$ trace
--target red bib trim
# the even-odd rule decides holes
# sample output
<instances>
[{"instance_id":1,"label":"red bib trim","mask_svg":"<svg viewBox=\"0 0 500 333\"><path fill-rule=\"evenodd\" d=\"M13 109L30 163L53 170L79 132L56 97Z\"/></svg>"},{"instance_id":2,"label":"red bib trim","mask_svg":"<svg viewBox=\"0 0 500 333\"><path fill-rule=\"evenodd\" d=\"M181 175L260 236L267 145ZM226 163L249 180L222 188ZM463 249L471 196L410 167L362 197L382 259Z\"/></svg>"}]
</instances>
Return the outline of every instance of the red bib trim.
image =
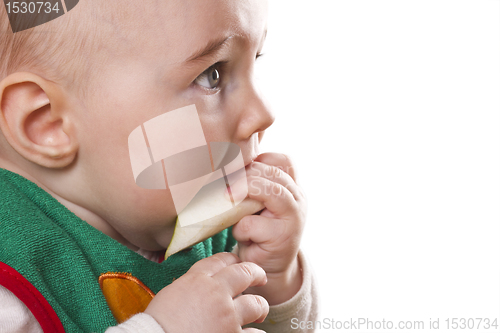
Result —
<instances>
[{"instance_id":1,"label":"red bib trim","mask_svg":"<svg viewBox=\"0 0 500 333\"><path fill-rule=\"evenodd\" d=\"M4 287L10 291L26 305L40 325L44 333L63 333L65 332L62 324L57 315L46 299L42 295L31 283L18 272L7 264L0 262L0 285Z\"/></svg>"}]
</instances>

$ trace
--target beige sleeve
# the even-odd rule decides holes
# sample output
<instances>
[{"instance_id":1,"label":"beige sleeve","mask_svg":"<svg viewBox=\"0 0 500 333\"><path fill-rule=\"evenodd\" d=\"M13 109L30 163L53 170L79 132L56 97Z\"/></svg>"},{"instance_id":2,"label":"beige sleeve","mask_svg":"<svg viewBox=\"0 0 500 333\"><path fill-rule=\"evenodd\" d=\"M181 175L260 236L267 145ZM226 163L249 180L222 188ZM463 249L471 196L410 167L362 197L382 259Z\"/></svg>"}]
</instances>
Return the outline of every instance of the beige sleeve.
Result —
<instances>
[{"instance_id":1,"label":"beige sleeve","mask_svg":"<svg viewBox=\"0 0 500 333\"><path fill-rule=\"evenodd\" d=\"M0 332L19 333L42 333L42 329L33 315L23 302L18 299L15 295L4 287L0 285ZM164 333L164 331L154 318L144 313L141 313L134 316L120 325L106 329L106 333Z\"/></svg>"},{"instance_id":2,"label":"beige sleeve","mask_svg":"<svg viewBox=\"0 0 500 333\"><path fill-rule=\"evenodd\" d=\"M4 287L0 285L0 332L19 333L43 333L42 329L37 321L31 312L22 301L17 298L14 294Z\"/></svg>"},{"instance_id":3,"label":"beige sleeve","mask_svg":"<svg viewBox=\"0 0 500 333\"><path fill-rule=\"evenodd\" d=\"M126 321L119 325L114 327L108 328L105 333L153 333L165 333L162 327L158 324L154 318L147 314L143 313L140 313L135 315Z\"/></svg>"},{"instance_id":4,"label":"beige sleeve","mask_svg":"<svg viewBox=\"0 0 500 333\"><path fill-rule=\"evenodd\" d=\"M254 327L263 330L268 333L307 333L315 331L313 330L303 330L299 329L301 322L312 321L316 320L318 313L318 296L314 279L311 269L302 251L299 251L299 262L301 266L303 277L303 283L298 293L289 300L281 304L271 306L268 316L262 324L252 324L247 327ZM302 324L302 327L307 326Z\"/></svg>"},{"instance_id":5,"label":"beige sleeve","mask_svg":"<svg viewBox=\"0 0 500 333\"><path fill-rule=\"evenodd\" d=\"M310 333L314 330L308 330L292 329L300 326L300 322L313 321L316 319L318 311L318 298L313 276L311 269L302 251L299 251L299 261L303 276L303 282L299 292L289 300L281 304L270 307L270 311L264 323L248 325L263 330L268 333ZM163 333L161 326L151 317L145 314L141 314L133 317L124 323L114 328L107 329L106 333L111 333L146 332L150 333L154 332Z\"/></svg>"}]
</instances>

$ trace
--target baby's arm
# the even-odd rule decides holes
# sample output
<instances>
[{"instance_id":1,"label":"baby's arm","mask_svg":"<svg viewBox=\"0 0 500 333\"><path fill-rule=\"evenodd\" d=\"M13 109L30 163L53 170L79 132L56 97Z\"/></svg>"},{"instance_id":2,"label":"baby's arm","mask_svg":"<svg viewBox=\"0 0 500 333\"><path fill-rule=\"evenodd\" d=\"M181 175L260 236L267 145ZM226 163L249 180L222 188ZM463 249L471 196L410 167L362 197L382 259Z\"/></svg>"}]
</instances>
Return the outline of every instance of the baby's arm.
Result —
<instances>
[{"instance_id":1,"label":"baby's arm","mask_svg":"<svg viewBox=\"0 0 500 333\"><path fill-rule=\"evenodd\" d=\"M117 327L110 328L105 332L110 333L166 332L170 333L199 332L210 333L239 332L256 333L261 331L251 328L241 329L244 325L254 322L262 322L268 313L269 305L263 297L254 295L239 295L248 287L266 284L266 276L264 271L255 264L241 261L236 255L228 253L219 253L201 260L191 267L189 271L171 284L160 291L153 299L144 313L135 316ZM0 288L0 332L41 333L42 329L34 317L23 303L14 295L4 288Z\"/></svg>"},{"instance_id":2,"label":"baby's arm","mask_svg":"<svg viewBox=\"0 0 500 333\"><path fill-rule=\"evenodd\" d=\"M229 253L219 253L202 260L193 265L188 272L160 291L152 300L145 312L150 315L169 333L199 332L210 333L242 332L242 326L254 322L262 322L268 314L269 306L266 300L261 296L248 294L239 296L242 292L252 286L263 286L267 281L266 275L263 269L253 263L241 261L236 255ZM243 332L262 332L252 328L246 328Z\"/></svg>"},{"instance_id":3,"label":"baby's arm","mask_svg":"<svg viewBox=\"0 0 500 333\"><path fill-rule=\"evenodd\" d=\"M0 285L0 332L19 333L44 333L39 323L24 303L16 297L13 293ZM164 333L162 327L151 316L144 314L138 314L120 325L108 329L105 333Z\"/></svg>"},{"instance_id":4,"label":"baby's arm","mask_svg":"<svg viewBox=\"0 0 500 333\"><path fill-rule=\"evenodd\" d=\"M269 313L264 322L257 324L251 324L247 326L260 329L268 333L288 333L291 331L295 333L309 333L315 330L299 329L307 326L303 323L316 320L318 308L318 298L313 276L311 269L302 252L299 252L299 261L302 273L302 286L296 295L291 299L281 304L270 307ZM108 329L105 333L138 333L142 332L155 333L163 333L164 331L154 318L146 314L139 314L117 327Z\"/></svg>"},{"instance_id":5,"label":"baby's arm","mask_svg":"<svg viewBox=\"0 0 500 333\"><path fill-rule=\"evenodd\" d=\"M118 326L112 327L107 329L105 333L166 333L163 329L153 317L144 313L139 313Z\"/></svg>"},{"instance_id":6,"label":"baby's arm","mask_svg":"<svg viewBox=\"0 0 500 333\"><path fill-rule=\"evenodd\" d=\"M269 313L264 322L257 324L250 324L249 327L254 327L263 330L268 333L287 333L291 331L297 333L313 332L315 330L302 329L299 327L305 327L305 324L301 325L299 324L317 320L318 311L318 296L313 274L311 268L301 250L299 253L299 262L301 267L302 277L302 285L299 291L289 300L281 304L270 306Z\"/></svg>"},{"instance_id":7,"label":"baby's arm","mask_svg":"<svg viewBox=\"0 0 500 333\"><path fill-rule=\"evenodd\" d=\"M315 320L317 313L317 299L310 270L299 248L306 217L306 202L303 192L296 182L296 176L293 165L287 155L272 153L266 153L261 155L247 167L247 179L239 182L231 188L234 196L238 199L245 193L239 189L247 184L249 189L248 196L252 199L262 202L266 208L258 215L246 216L233 227L233 236L238 242L238 256L243 260L256 263L266 271L269 283L262 287L251 287L246 292L264 296L271 306L269 315L264 325L257 325L270 333L291 331L300 332L293 323L304 321Z\"/></svg>"},{"instance_id":8,"label":"baby's arm","mask_svg":"<svg viewBox=\"0 0 500 333\"><path fill-rule=\"evenodd\" d=\"M24 303L15 296L11 291L0 285L0 332L30 333L43 333L43 332L38 322Z\"/></svg>"},{"instance_id":9,"label":"baby's arm","mask_svg":"<svg viewBox=\"0 0 500 333\"><path fill-rule=\"evenodd\" d=\"M17 298L14 294L2 286L0 286L0 332L19 333L44 333L38 322L23 302ZM122 324L108 329L105 333L164 333L162 327L157 323L153 317L145 314L138 314L133 317Z\"/></svg>"}]
</instances>

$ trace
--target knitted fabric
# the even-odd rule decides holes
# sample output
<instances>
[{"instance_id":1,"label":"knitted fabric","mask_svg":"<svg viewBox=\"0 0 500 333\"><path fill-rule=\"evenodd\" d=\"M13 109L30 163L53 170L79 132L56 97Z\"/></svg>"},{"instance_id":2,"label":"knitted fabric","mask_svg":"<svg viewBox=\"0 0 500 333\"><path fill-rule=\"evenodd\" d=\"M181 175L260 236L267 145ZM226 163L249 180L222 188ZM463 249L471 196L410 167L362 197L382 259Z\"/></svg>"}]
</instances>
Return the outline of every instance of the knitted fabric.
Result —
<instances>
[{"instance_id":1,"label":"knitted fabric","mask_svg":"<svg viewBox=\"0 0 500 333\"><path fill-rule=\"evenodd\" d=\"M236 242L228 229L194 246L191 251L186 251L173 255L160 264L148 260L94 228L75 215L46 192L30 181L9 171L0 168L0 260L18 271L40 291L55 311L67 332L104 332L106 328L117 324L108 307L97 280L102 273L117 272L130 273L141 281L155 293L185 273L194 263L215 253L231 251Z\"/></svg>"}]
</instances>

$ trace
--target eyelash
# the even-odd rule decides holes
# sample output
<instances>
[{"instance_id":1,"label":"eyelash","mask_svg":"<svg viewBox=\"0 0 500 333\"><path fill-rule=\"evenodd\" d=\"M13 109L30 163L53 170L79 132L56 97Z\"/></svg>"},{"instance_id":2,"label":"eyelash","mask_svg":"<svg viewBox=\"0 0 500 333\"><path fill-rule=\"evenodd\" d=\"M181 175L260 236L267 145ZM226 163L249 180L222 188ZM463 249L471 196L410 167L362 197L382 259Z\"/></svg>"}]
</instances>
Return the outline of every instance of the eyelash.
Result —
<instances>
[{"instance_id":1,"label":"eyelash","mask_svg":"<svg viewBox=\"0 0 500 333\"><path fill-rule=\"evenodd\" d=\"M222 77L224 72L224 67L227 63L227 61L221 61L212 65L205 70L195 79L193 83L195 84L206 91L214 92L220 90L219 85L220 87L220 82L218 87L212 88L208 88L201 85L197 82L205 75L208 75L213 69L217 70L220 76L220 81L222 81Z\"/></svg>"},{"instance_id":2,"label":"eyelash","mask_svg":"<svg viewBox=\"0 0 500 333\"><path fill-rule=\"evenodd\" d=\"M207 75L211 70L215 69L219 72L221 81L223 80L222 78L224 75L224 66L229 62L227 61L220 61L212 65L205 70L197 77L193 83L194 83L195 85L202 75ZM197 85L204 89L208 91L217 91L221 89L219 87L213 88L207 88L200 85ZM255 60L256 60L260 58L265 54L259 52L259 53L256 54Z\"/></svg>"}]
</instances>

